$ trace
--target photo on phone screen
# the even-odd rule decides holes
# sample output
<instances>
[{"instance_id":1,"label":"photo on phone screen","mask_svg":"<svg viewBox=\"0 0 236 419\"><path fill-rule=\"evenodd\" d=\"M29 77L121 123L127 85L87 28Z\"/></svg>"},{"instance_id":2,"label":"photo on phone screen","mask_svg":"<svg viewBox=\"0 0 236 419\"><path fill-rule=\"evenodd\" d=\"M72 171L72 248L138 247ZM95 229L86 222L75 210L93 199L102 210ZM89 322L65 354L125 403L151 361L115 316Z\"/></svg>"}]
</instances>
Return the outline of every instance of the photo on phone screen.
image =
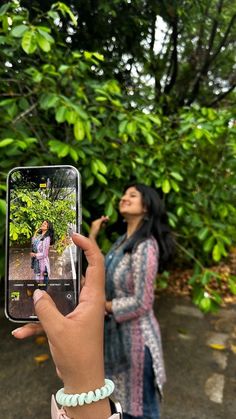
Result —
<instances>
[{"instance_id":1,"label":"photo on phone screen","mask_svg":"<svg viewBox=\"0 0 236 419\"><path fill-rule=\"evenodd\" d=\"M37 320L32 297L34 292L38 288L47 291L54 301L59 310L65 315L72 311L78 303L78 296L80 273L80 252L71 239L72 231L80 232L81 208L80 177L78 170L71 166L46 166L44 167L33 167L15 168L8 175L7 211L6 270L6 316L13 321L28 321Z\"/></svg>"}]
</instances>

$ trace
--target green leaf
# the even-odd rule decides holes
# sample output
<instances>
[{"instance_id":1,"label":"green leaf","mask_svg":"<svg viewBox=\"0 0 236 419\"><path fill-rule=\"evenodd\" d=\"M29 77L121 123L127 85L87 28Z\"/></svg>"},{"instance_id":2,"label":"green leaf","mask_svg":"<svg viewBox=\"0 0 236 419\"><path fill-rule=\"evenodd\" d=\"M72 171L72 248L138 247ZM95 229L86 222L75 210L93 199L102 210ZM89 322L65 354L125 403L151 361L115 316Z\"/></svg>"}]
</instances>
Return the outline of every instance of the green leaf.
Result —
<instances>
[{"instance_id":1,"label":"green leaf","mask_svg":"<svg viewBox=\"0 0 236 419\"><path fill-rule=\"evenodd\" d=\"M6 213L6 201L5 201L1 199L0 200L0 212L5 215Z\"/></svg>"},{"instance_id":2,"label":"green leaf","mask_svg":"<svg viewBox=\"0 0 236 419\"><path fill-rule=\"evenodd\" d=\"M97 96L95 99L96 101L101 102L107 101L107 97L101 96Z\"/></svg>"},{"instance_id":3,"label":"green leaf","mask_svg":"<svg viewBox=\"0 0 236 419\"><path fill-rule=\"evenodd\" d=\"M100 61L104 61L104 56L101 54L97 52L95 52L94 51L93 56Z\"/></svg>"},{"instance_id":4,"label":"green leaf","mask_svg":"<svg viewBox=\"0 0 236 419\"><path fill-rule=\"evenodd\" d=\"M5 138L7 139L0 140L0 148L1 148L5 147L14 142L14 139L13 139Z\"/></svg>"},{"instance_id":5,"label":"green leaf","mask_svg":"<svg viewBox=\"0 0 236 419\"><path fill-rule=\"evenodd\" d=\"M128 122L127 126L126 130L127 129L128 134L132 135L135 134L137 127L136 121L132 121Z\"/></svg>"},{"instance_id":6,"label":"green leaf","mask_svg":"<svg viewBox=\"0 0 236 419\"><path fill-rule=\"evenodd\" d=\"M94 175L97 175L98 170L98 166L96 160L91 160L91 170Z\"/></svg>"},{"instance_id":7,"label":"green leaf","mask_svg":"<svg viewBox=\"0 0 236 419\"><path fill-rule=\"evenodd\" d=\"M21 38L26 31L28 30L28 26L27 26L23 24L16 26L12 29L11 33L13 37L17 37Z\"/></svg>"},{"instance_id":8,"label":"green leaf","mask_svg":"<svg viewBox=\"0 0 236 419\"><path fill-rule=\"evenodd\" d=\"M215 237L213 236L211 236L211 238L210 236L204 244L203 248L205 252L207 252L211 251L211 250L213 247L215 241Z\"/></svg>"},{"instance_id":9,"label":"green leaf","mask_svg":"<svg viewBox=\"0 0 236 419\"><path fill-rule=\"evenodd\" d=\"M106 165L101 161L102 160L96 159L96 163L98 168L98 171L102 173L102 174L106 174L107 173L107 169Z\"/></svg>"},{"instance_id":10,"label":"green leaf","mask_svg":"<svg viewBox=\"0 0 236 419\"><path fill-rule=\"evenodd\" d=\"M31 54L34 53L37 47L35 32L33 30L29 30L25 32L22 39L21 45L23 49L27 54Z\"/></svg>"},{"instance_id":11,"label":"green leaf","mask_svg":"<svg viewBox=\"0 0 236 419\"><path fill-rule=\"evenodd\" d=\"M176 179L176 180L183 181L183 178L181 174L177 172L172 171L171 170L170 175Z\"/></svg>"},{"instance_id":12,"label":"green leaf","mask_svg":"<svg viewBox=\"0 0 236 419\"><path fill-rule=\"evenodd\" d=\"M165 179L162 183L161 187L162 187L163 192L166 194L170 192L171 187L170 183L168 179Z\"/></svg>"},{"instance_id":13,"label":"green leaf","mask_svg":"<svg viewBox=\"0 0 236 419\"><path fill-rule=\"evenodd\" d=\"M236 295L236 284L234 280L230 278L228 280L228 285L231 292L235 295Z\"/></svg>"},{"instance_id":14,"label":"green leaf","mask_svg":"<svg viewBox=\"0 0 236 419\"><path fill-rule=\"evenodd\" d=\"M36 35L39 35L40 33L41 38L42 38L50 44L53 44L55 42L54 39L48 32L50 32L50 29L47 28L37 27L38 34Z\"/></svg>"},{"instance_id":15,"label":"green leaf","mask_svg":"<svg viewBox=\"0 0 236 419\"><path fill-rule=\"evenodd\" d=\"M205 312L209 312L211 309L211 299L209 297L205 297L201 299L199 303L199 307Z\"/></svg>"},{"instance_id":16,"label":"green leaf","mask_svg":"<svg viewBox=\"0 0 236 419\"><path fill-rule=\"evenodd\" d=\"M110 217L113 213L114 210L112 201L109 201L106 206L105 209L105 214Z\"/></svg>"},{"instance_id":17,"label":"green leaf","mask_svg":"<svg viewBox=\"0 0 236 419\"><path fill-rule=\"evenodd\" d=\"M59 123L61 123L65 121L65 117L67 109L65 106L61 106L57 109L56 114L56 121Z\"/></svg>"},{"instance_id":18,"label":"green leaf","mask_svg":"<svg viewBox=\"0 0 236 419\"><path fill-rule=\"evenodd\" d=\"M207 285L211 279L212 275L213 274L209 271L207 270L205 270L203 274L200 278L200 280L202 284L203 285Z\"/></svg>"},{"instance_id":19,"label":"green leaf","mask_svg":"<svg viewBox=\"0 0 236 419\"><path fill-rule=\"evenodd\" d=\"M98 204L101 205L105 203L108 197L107 198L107 194L104 190L101 194L100 193L97 199Z\"/></svg>"},{"instance_id":20,"label":"green leaf","mask_svg":"<svg viewBox=\"0 0 236 419\"><path fill-rule=\"evenodd\" d=\"M70 149L68 145L66 144L65 146L64 143L61 147L60 151L58 153L58 157L62 158L68 155L70 151Z\"/></svg>"},{"instance_id":21,"label":"green leaf","mask_svg":"<svg viewBox=\"0 0 236 419\"><path fill-rule=\"evenodd\" d=\"M4 45L6 43L7 39L7 37L5 36L0 36L0 45Z\"/></svg>"},{"instance_id":22,"label":"green leaf","mask_svg":"<svg viewBox=\"0 0 236 419\"><path fill-rule=\"evenodd\" d=\"M49 42L39 33L37 33L36 36L37 43L41 49L45 52L49 52L51 48L51 46L50 42Z\"/></svg>"},{"instance_id":23,"label":"green leaf","mask_svg":"<svg viewBox=\"0 0 236 419\"><path fill-rule=\"evenodd\" d=\"M157 125L160 126L161 126L161 122L160 118L156 115L154 115L150 114L149 116L148 114L148 118Z\"/></svg>"},{"instance_id":24,"label":"green leaf","mask_svg":"<svg viewBox=\"0 0 236 419\"><path fill-rule=\"evenodd\" d=\"M50 16L53 20L57 20L61 18L60 17L59 14L55 11L50 10L47 12L48 16Z\"/></svg>"},{"instance_id":25,"label":"green leaf","mask_svg":"<svg viewBox=\"0 0 236 419\"><path fill-rule=\"evenodd\" d=\"M56 106L59 100L59 96L54 93L46 93L42 95L40 99L40 105L42 109L46 109L45 110Z\"/></svg>"},{"instance_id":26,"label":"green leaf","mask_svg":"<svg viewBox=\"0 0 236 419\"><path fill-rule=\"evenodd\" d=\"M69 124L73 124L75 123L77 118L77 114L76 111L69 109L67 109L66 114L66 119Z\"/></svg>"},{"instance_id":27,"label":"green leaf","mask_svg":"<svg viewBox=\"0 0 236 419\"><path fill-rule=\"evenodd\" d=\"M219 262L221 258L221 252L220 247L218 242L217 244L215 244L212 252L212 256L214 261Z\"/></svg>"},{"instance_id":28,"label":"green leaf","mask_svg":"<svg viewBox=\"0 0 236 419\"><path fill-rule=\"evenodd\" d=\"M0 101L0 106L8 106L16 101L14 100L16 99L4 99Z\"/></svg>"},{"instance_id":29,"label":"green leaf","mask_svg":"<svg viewBox=\"0 0 236 419\"><path fill-rule=\"evenodd\" d=\"M0 16L2 16L7 12L11 5L11 3L9 2L5 4L0 7Z\"/></svg>"},{"instance_id":30,"label":"green leaf","mask_svg":"<svg viewBox=\"0 0 236 419\"><path fill-rule=\"evenodd\" d=\"M84 139L85 135L85 131L83 122L81 120L77 119L76 123L74 125L74 134L75 138L79 141L82 141Z\"/></svg>"},{"instance_id":31,"label":"green leaf","mask_svg":"<svg viewBox=\"0 0 236 419\"><path fill-rule=\"evenodd\" d=\"M91 124L89 120L86 120L84 124L85 128L85 134L87 138L91 143L92 141L91 128Z\"/></svg>"},{"instance_id":32,"label":"green leaf","mask_svg":"<svg viewBox=\"0 0 236 419\"><path fill-rule=\"evenodd\" d=\"M43 78L43 74L36 69L37 68L31 67L29 69L28 67L25 71L26 74L30 75L35 83L39 83L41 82Z\"/></svg>"},{"instance_id":33,"label":"green leaf","mask_svg":"<svg viewBox=\"0 0 236 419\"><path fill-rule=\"evenodd\" d=\"M58 71L61 73L65 73L69 68L70 70L70 66L62 64L62 65L59 66Z\"/></svg>"},{"instance_id":34,"label":"green leaf","mask_svg":"<svg viewBox=\"0 0 236 419\"><path fill-rule=\"evenodd\" d=\"M71 20L75 27L76 25L77 27L77 20L75 16L67 5L61 2L56 2L58 3L54 3L51 8L52 9L56 8L58 10L62 12L62 13L64 17L67 13L68 14Z\"/></svg>"},{"instance_id":35,"label":"green leaf","mask_svg":"<svg viewBox=\"0 0 236 419\"><path fill-rule=\"evenodd\" d=\"M50 140L48 144L49 144L50 149L53 153L57 153L57 155L60 151L60 150L63 145L63 143L57 140Z\"/></svg>"},{"instance_id":36,"label":"green leaf","mask_svg":"<svg viewBox=\"0 0 236 419\"><path fill-rule=\"evenodd\" d=\"M119 134L123 134L126 130L126 128L128 121L126 120L122 120L119 125Z\"/></svg>"},{"instance_id":37,"label":"green leaf","mask_svg":"<svg viewBox=\"0 0 236 419\"><path fill-rule=\"evenodd\" d=\"M153 145L154 144L154 140L153 136L149 133L146 133L145 137L147 142L149 145Z\"/></svg>"},{"instance_id":38,"label":"green leaf","mask_svg":"<svg viewBox=\"0 0 236 419\"><path fill-rule=\"evenodd\" d=\"M209 232L209 228L207 227L202 228L198 233L198 236L199 240L203 241L204 240L205 240Z\"/></svg>"},{"instance_id":39,"label":"green leaf","mask_svg":"<svg viewBox=\"0 0 236 419\"><path fill-rule=\"evenodd\" d=\"M178 184L172 179L170 180L170 184L172 188L175 192L179 192L180 190L180 188Z\"/></svg>"},{"instance_id":40,"label":"green leaf","mask_svg":"<svg viewBox=\"0 0 236 419\"><path fill-rule=\"evenodd\" d=\"M105 177L99 173L97 173L96 176L98 180L102 183L107 185L108 182L107 181Z\"/></svg>"},{"instance_id":41,"label":"green leaf","mask_svg":"<svg viewBox=\"0 0 236 419\"><path fill-rule=\"evenodd\" d=\"M79 157L75 149L71 147L70 148L69 153L72 159L76 162L78 161Z\"/></svg>"},{"instance_id":42,"label":"green leaf","mask_svg":"<svg viewBox=\"0 0 236 419\"><path fill-rule=\"evenodd\" d=\"M181 206L182 207L178 207L176 212L179 217L181 217L182 216L184 212L184 208Z\"/></svg>"}]
</instances>

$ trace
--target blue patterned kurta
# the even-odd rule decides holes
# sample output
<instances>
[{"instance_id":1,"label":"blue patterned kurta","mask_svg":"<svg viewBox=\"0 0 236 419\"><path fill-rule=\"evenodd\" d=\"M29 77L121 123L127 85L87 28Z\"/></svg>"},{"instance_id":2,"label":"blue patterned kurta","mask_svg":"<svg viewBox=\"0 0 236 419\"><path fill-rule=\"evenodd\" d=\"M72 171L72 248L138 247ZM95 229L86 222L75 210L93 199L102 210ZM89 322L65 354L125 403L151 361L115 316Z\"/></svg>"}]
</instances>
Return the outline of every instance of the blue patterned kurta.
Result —
<instances>
[{"instance_id":1,"label":"blue patterned kurta","mask_svg":"<svg viewBox=\"0 0 236 419\"><path fill-rule=\"evenodd\" d=\"M161 336L159 326L153 311L154 293L154 282L157 274L158 266L158 246L156 240L152 237L140 243L132 253L124 253L123 250L125 245L124 236L121 236L112 247L105 259L106 267L106 278L107 300L112 294L112 309L115 320L120 324L120 330L124 340L126 354L128 361L128 366L122 372L115 372L111 370L106 371L107 375L114 381L116 386L115 397L121 402L124 412L134 416L142 416L143 412L143 381L144 357L145 345L149 348L152 356L154 373L157 386L161 394L163 385L166 379L162 351ZM114 344L106 333L105 346L111 350Z\"/></svg>"}]
</instances>

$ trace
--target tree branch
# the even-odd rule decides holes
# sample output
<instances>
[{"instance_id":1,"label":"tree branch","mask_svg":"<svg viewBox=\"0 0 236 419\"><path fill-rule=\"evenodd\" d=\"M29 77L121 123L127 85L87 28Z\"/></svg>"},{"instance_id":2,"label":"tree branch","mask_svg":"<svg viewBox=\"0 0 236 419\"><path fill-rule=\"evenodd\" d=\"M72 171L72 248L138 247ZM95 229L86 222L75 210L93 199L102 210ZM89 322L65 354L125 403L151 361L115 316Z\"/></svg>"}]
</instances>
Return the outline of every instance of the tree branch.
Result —
<instances>
[{"instance_id":1,"label":"tree branch","mask_svg":"<svg viewBox=\"0 0 236 419\"><path fill-rule=\"evenodd\" d=\"M215 17L213 21L212 27L209 39L208 45L205 56L205 59L195 78L192 85L192 90L191 90L187 104L190 105L198 94L201 82L205 75L206 75L210 65L212 61L212 57L210 56L213 46L218 26L218 19ZM224 0L219 0L217 8L217 16L219 17L222 11L223 4Z\"/></svg>"},{"instance_id":2,"label":"tree branch","mask_svg":"<svg viewBox=\"0 0 236 419\"><path fill-rule=\"evenodd\" d=\"M34 103L26 110L22 112L18 115L17 116L12 122L12 124L15 124L19 119L23 118L34 109L35 109L38 103L39 102L36 102Z\"/></svg>"},{"instance_id":3,"label":"tree branch","mask_svg":"<svg viewBox=\"0 0 236 419\"><path fill-rule=\"evenodd\" d=\"M227 39L234 24L236 19L236 14L234 14L231 19L229 24L223 37L221 42L218 46L218 47L212 56L210 57L209 62L211 63L217 56L220 52L223 46L225 46Z\"/></svg>"},{"instance_id":4,"label":"tree branch","mask_svg":"<svg viewBox=\"0 0 236 419\"><path fill-rule=\"evenodd\" d=\"M166 85L164 89L164 93L168 94L170 92L176 81L177 76L178 72L178 55L177 51L178 35L178 24L177 15L176 17L173 21L172 26L172 36L171 36L173 43L173 48L171 56L171 65L170 63L171 71L172 72L170 82Z\"/></svg>"},{"instance_id":5,"label":"tree branch","mask_svg":"<svg viewBox=\"0 0 236 419\"><path fill-rule=\"evenodd\" d=\"M207 51L206 60L207 61L213 46L217 30L219 22L217 18L218 17L219 17L222 11L223 3L224 0L219 0L219 2L217 8L217 17L214 18L213 21L212 29L210 34Z\"/></svg>"},{"instance_id":6,"label":"tree branch","mask_svg":"<svg viewBox=\"0 0 236 419\"><path fill-rule=\"evenodd\" d=\"M234 82L232 86L226 91L221 93L222 94L217 95L217 96L212 102L207 105L209 107L211 107L215 105L228 95L228 94L232 92L236 86L236 82Z\"/></svg>"}]
</instances>

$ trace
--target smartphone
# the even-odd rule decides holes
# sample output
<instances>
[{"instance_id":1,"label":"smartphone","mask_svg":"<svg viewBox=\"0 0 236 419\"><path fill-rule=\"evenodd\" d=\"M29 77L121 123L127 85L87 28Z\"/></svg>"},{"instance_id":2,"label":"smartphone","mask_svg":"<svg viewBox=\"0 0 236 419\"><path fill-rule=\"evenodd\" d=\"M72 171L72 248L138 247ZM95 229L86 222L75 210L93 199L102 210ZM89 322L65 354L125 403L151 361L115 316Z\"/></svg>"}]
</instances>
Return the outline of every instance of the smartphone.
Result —
<instances>
[{"instance_id":1,"label":"smartphone","mask_svg":"<svg viewBox=\"0 0 236 419\"><path fill-rule=\"evenodd\" d=\"M72 166L44 166L42 167L16 167L9 172L7 179L7 207L6 230L6 269L5 276L6 280L5 313L9 320L16 322L27 322L38 321L35 311L32 297L35 289L45 290L51 296L60 312L65 315L72 311L78 303L81 271L80 250L74 244L71 238L72 231L80 232L82 218L81 213L81 189L80 174L77 169Z\"/></svg>"}]
</instances>

